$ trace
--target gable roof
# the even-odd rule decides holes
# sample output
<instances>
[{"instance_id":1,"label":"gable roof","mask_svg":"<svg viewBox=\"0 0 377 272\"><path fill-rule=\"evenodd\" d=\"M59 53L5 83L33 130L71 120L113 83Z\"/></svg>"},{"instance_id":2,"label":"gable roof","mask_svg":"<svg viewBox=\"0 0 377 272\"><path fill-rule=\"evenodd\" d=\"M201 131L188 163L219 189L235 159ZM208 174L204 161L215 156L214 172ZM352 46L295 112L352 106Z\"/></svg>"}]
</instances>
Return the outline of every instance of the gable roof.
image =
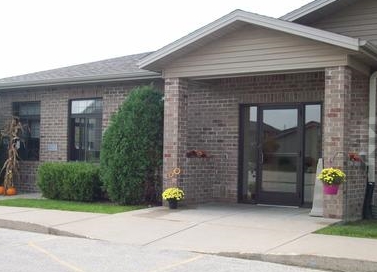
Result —
<instances>
[{"instance_id":1,"label":"gable roof","mask_svg":"<svg viewBox=\"0 0 377 272\"><path fill-rule=\"evenodd\" d=\"M6 89L28 87L45 86L71 84L87 83L100 82L117 81L152 78L161 78L160 74L153 72L141 69L137 65L138 61L149 54L149 52L139 54L131 55L99 61L71 66L55 69L11 77L0 79L0 89Z\"/></svg>"},{"instance_id":2,"label":"gable roof","mask_svg":"<svg viewBox=\"0 0 377 272\"><path fill-rule=\"evenodd\" d=\"M256 14L239 10L235 10L227 15L172 43L152 53L140 60L139 65L142 68L158 72L162 71L162 67L174 59L188 53L212 40L214 40L245 24L250 24L270 29L279 31L324 43L355 51L367 51L363 48L368 49L368 54L372 56L377 60L377 48L370 43L366 41L306 26L282 20Z\"/></svg>"},{"instance_id":3,"label":"gable roof","mask_svg":"<svg viewBox=\"0 0 377 272\"><path fill-rule=\"evenodd\" d=\"M350 4L357 2L359 0L315 0L305 5L286 14L279 19L294 22L292 21L301 22L310 22L330 14L335 11Z\"/></svg>"}]
</instances>

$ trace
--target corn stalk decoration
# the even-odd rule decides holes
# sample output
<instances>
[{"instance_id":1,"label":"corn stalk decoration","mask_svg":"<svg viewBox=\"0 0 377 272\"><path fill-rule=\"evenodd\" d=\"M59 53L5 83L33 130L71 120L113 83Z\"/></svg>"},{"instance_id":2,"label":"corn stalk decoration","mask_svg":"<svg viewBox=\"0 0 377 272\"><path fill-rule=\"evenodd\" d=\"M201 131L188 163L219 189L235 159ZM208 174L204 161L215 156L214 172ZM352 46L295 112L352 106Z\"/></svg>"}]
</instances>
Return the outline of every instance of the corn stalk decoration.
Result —
<instances>
[{"instance_id":1,"label":"corn stalk decoration","mask_svg":"<svg viewBox=\"0 0 377 272\"><path fill-rule=\"evenodd\" d=\"M20 136L23 132L23 128L21 123L18 117L12 117L12 120L8 122L4 129L1 133L2 138L7 138L9 139L7 152L7 156L3 166L0 172L5 171L4 179L4 183L5 193L8 188L13 187L15 178L19 176L19 161L18 150L20 143Z\"/></svg>"}]
</instances>

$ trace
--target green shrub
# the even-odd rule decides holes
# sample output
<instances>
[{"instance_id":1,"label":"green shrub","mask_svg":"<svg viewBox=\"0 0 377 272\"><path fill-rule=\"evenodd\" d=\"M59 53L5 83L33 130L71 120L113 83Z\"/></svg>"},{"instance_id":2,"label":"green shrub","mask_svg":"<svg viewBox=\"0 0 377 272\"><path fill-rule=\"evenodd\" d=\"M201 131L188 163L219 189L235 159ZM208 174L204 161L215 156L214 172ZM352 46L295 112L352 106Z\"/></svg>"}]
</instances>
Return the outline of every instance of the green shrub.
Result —
<instances>
[{"instance_id":1,"label":"green shrub","mask_svg":"<svg viewBox=\"0 0 377 272\"><path fill-rule=\"evenodd\" d=\"M44 197L52 199L83 201L90 202L100 197L101 191L101 185L99 177L99 167L93 164L78 162L50 162L48 163L44 163L39 166L37 176L37 185L41 190Z\"/></svg>"},{"instance_id":2,"label":"green shrub","mask_svg":"<svg viewBox=\"0 0 377 272\"><path fill-rule=\"evenodd\" d=\"M149 202L159 201L161 192L161 177L159 175L162 164L163 115L163 102L161 93L153 90L153 86L144 86L133 89L118 111L112 118L110 124L103 137L100 162L101 168L101 178L107 190L110 199L121 204L138 204L146 201Z\"/></svg>"}]
</instances>

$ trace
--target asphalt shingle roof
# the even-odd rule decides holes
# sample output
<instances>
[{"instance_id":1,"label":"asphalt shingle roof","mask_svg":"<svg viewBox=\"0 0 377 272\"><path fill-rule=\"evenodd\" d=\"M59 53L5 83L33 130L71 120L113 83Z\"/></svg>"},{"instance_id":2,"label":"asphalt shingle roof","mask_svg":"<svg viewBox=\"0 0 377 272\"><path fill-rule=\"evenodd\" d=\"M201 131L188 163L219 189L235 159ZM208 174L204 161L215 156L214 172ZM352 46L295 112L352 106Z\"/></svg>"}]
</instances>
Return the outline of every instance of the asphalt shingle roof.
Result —
<instances>
[{"instance_id":1,"label":"asphalt shingle roof","mask_svg":"<svg viewBox=\"0 0 377 272\"><path fill-rule=\"evenodd\" d=\"M110 77L113 75L120 75L137 76L141 74L146 75L157 75L159 74L138 68L137 62L149 54L149 53L144 53L125 56L99 61L76 65L39 72L32 73L0 79L0 87L5 85L23 83L51 81L57 82L69 79L82 78L93 78Z\"/></svg>"}]
</instances>

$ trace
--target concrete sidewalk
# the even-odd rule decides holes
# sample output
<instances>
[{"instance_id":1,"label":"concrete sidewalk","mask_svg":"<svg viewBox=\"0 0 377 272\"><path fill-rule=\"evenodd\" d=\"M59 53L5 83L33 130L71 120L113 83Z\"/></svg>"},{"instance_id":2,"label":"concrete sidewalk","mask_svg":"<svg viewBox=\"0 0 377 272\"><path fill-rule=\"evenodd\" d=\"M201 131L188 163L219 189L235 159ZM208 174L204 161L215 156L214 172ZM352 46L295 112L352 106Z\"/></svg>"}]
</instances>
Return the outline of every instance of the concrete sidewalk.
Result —
<instances>
[{"instance_id":1,"label":"concrete sidewalk","mask_svg":"<svg viewBox=\"0 0 377 272\"><path fill-rule=\"evenodd\" d=\"M164 207L157 207L112 215L10 207L0 207L0 227L72 236L84 237L152 248L183 250L262 260L287 264L340 271L377 271L377 240L318 235L311 232L335 222L337 220L308 217L309 210L283 207L274 207L234 204L207 204L196 207L183 207L176 210L170 210Z\"/></svg>"}]
</instances>

